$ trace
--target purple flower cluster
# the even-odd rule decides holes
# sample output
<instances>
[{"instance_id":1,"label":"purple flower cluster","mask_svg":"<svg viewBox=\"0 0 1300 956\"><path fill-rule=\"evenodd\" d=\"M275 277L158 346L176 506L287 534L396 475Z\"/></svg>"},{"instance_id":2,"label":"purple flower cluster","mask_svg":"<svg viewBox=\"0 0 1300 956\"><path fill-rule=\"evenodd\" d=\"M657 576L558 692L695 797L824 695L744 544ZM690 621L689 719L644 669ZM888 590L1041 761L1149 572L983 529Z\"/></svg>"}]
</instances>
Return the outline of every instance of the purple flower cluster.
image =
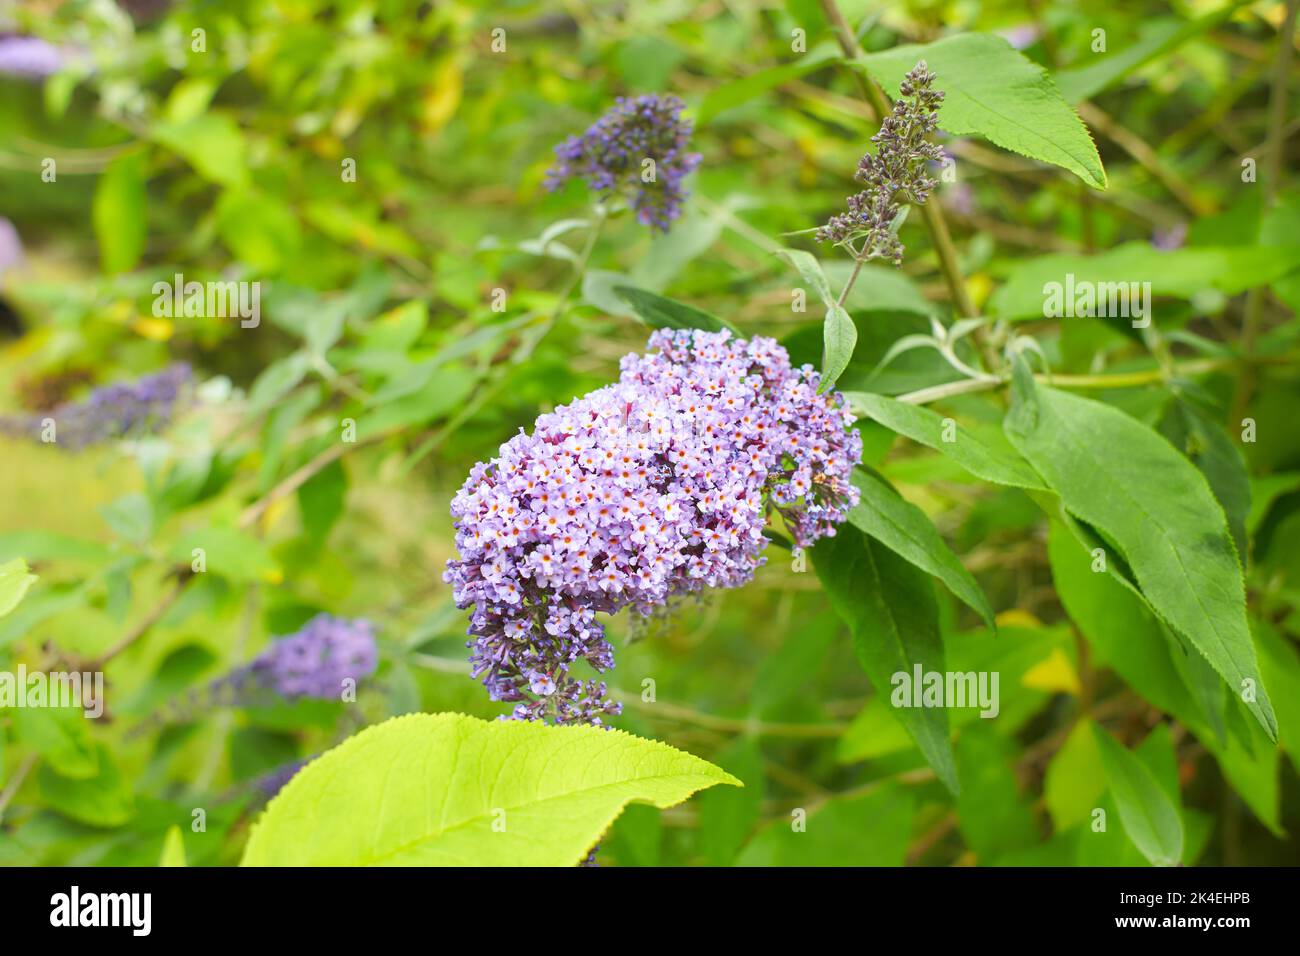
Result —
<instances>
[{"instance_id":1,"label":"purple flower cluster","mask_svg":"<svg viewBox=\"0 0 1300 956\"><path fill-rule=\"evenodd\" d=\"M191 369L186 363L176 363L162 371L131 382L116 383L96 389L82 401L65 403L50 411L17 418L0 419L0 430L40 439L45 431L45 419L51 419L54 424L54 443L76 450L98 443L138 433L155 431L170 421L183 389L192 379Z\"/></svg>"},{"instance_id":2,"label":"purple flower cluster","mask_svg":"<svg viewBox=\"0 0 1300 956\"><path fill-rule=\"evenodd\" d=\"M935 76L921 60L900 82L900 97L872 140L877 146L877 153L862 156L855 177L868 188L847 199L848 212L833 217L815 233L817 241L847 245L857 259L883 258L901 264L904 250L894 225L903 203L924 204L937 182L926 173L926 162L938 162L945 158L941 148L925 139L937 128L937 110L945 93L930 88Z\"/></svg>"},{"instance_id":3,"label":"purple flower cluster","mask_svg":"<svg viewBox=\"0 0 1300 956\"><path fill-rule=\"evenodd\" d=\"M131 738L163 724L190 721L213 707L249 707L282 700L292 702L300 699L341 700L345 689L344 680L351 679L358 684L374 672L378 662L378 649L372 626L367 620L338 618L327 614L319 614L293 634L277 640L256 658L201 688L192 688L181 698L166 705L128 734ZM285 773L281 786L305 761L279 768Z\"/></svg>"},{"instance_id":4,"label":"purple flower cluster","mask_svg":"<svg viewBox=\"0 0 1300 956\"><path fill-rule=\"evenodd\" d=\"M59 48L37 37L8 34L0 36L0 74L33 79L39 79L52 75L62 68L65 58Z\"/></svg>"},{"instance_id":5,"label":"purple flower cluster","mask_svg":"<svg viewBox=\"0 0 1300 956\"><path fill-rule=\"evenodd\" d=\"M687 151L693 125L679 116L684 105L677 97L647 94L631 99L618 97L616 105L580 136L571 137L555 148L557 162L547 173L546 188L553 191L578 177L605 199L618 195L627 199L640 223L665 232L679 215L686 195L681 181L700 164L701 155ZM645 160L653 160L652 168Z\"/></svg>"},{"instance_id":6,"label":"purple flower cluster","mask_svg":"<svg viewBox=\"0 0 1300 956\"><path fill-rule=\"evenodd\" d=\"M364 619L349 620L321 613L315 617L294 634L275 641L267 650L226 679L241 694L250 688L269 691L290 701L302 698L340 700L346 678L358 682L372 674L377 666L378 650L372 625Z\"/></svg>"},{"instance_id":7,"label":"purple flower cluster","mask_svg":"<svg viewBox=\"0 0 1300 956\"><path fill-rule=\"evenodd\" d=\"M514 718L596 723L620 707L606 699L605 683L571 677L570 668L581 659L600 673L613 665L613 651L596 616L630 607L645 615L677 597L709 587L735 587L748 582L763 561L763 526L770 509L780 514L799 547L831 534L860 497L849 476L861 457L861 439L839 393L818 394L819 374L809 365L792 369L787 352L770 338L735 339L727 332L660 330L651 335L648 354L624 356L619 380L538 418L532 435L522 432L500 447L498 458L476 465L451 505L460 557L449 562L443 579L452 584L458 607L471 608L472 674L481 677L493 700L516 702Z\"/></svg>"}]
</instances>

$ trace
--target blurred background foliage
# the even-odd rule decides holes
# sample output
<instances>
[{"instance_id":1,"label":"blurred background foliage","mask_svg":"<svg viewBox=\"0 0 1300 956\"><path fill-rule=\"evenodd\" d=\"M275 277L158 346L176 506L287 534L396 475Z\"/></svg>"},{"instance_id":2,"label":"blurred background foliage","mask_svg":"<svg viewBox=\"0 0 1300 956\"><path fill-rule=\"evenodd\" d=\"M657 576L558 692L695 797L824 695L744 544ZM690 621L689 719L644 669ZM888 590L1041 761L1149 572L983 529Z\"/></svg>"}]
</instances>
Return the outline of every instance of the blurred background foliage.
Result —
<instances>
[{"instance_id":1,"label":"blurred background foliage","mask_svg":"<svg viewBox=\"0 0 1300 956\"><path fill-rule=\"evenodd\" d=\"M0 660L8 668L107 655L108 714L97 722L59 721L59 747L9 714L0 741L0 863L155 864L177 823L190 864L235 862L265 774L325 749L364 724L413 710L500 714L465 671L464 623L439 576L454 541L446 504L471 466L543 411L615 378L620 355L643 347L647 331L607 289L620 276L784 341L796 361L820 361L820 320L790 308L797 276L771 251L839 209L874 126L847 69L811 60L834 41L816 0L492 3L397 0L36 0L0 4L0 31L38 36L59 48L64 65L45 79L0 75L0 207L22 247L0 270L0 410L35 414L101 385L189 362L197 382L171 429L79 452L0 436L0 561L22 556L40 577L16 612L0 620ZM1300 446L1295 273L1232 284L1241 263L1222 250L1294 243L1300 203L1283 181L1275 203L1240 176L1241 156L1262 156L1282 3L1032 3L956 0L841 4L868 51L970 30L1000 33L1053 73L1094 133L1110 180L1106 192L980 141L944 139L959 173L935 195L950 219L969 293L981 310L1045 254L1084 256L1128 243L1209 250L1206 261L1160 295L1161 353L1129 330L1086 319L1031 326L1056 373L1148 372L1175 358L1200 359L1204 372L1172 389L1140 386L1095 394L1214 460L1249 491L1250 591L1264 673L1282 725L1282 753L1231 706L1228 730L1206 730L1159 626L1123 590L1095 577L1022 491L977 484L946 459L864 423L868 459L931 516L1000 612L998 636L939 590L950 668L1001 672L1002 716L957 724L961 796L947 794L864 676L817 580L779 550L749 588L707 596L661 621L613 621L622 727L707 757L746 780L668 811L631 806L600 851L610 865L1142 863L1120 827L1089 841L1090 808L1111 806L1087 717L1132 743L1183 814L1187 864L1298 863L1300 655ZM694 145L704 156L684 218L664 237L615 216L598 240L585 278L566 300L574 265L541 237L550 224L591 213L582 187L542 191L553 144L585 128L620 94L676 92L700 118ZM217 711L151 728L147 718L323 611L375 621L383 662L356 702ZM954 372L934 352L914 351L876 370L890 344L950 315L945 286L923 232L911 224L903 268L870 267L847 303L860 329L857 354L840 387L896 394L950 380ZM154 315L152 286L175 276L261 282L262 322ZM1229 361L1251 286L1265 283L1253 365ZM974 395L945 404L963 422L998 424L999 404ZM1225 421L1256 420L1257 442L1230 441ZM185 573L194 541L209 546L209 574ZM788 823L797 808L817 823L795 839ZM793 30L805 30L808 54L791 53ZM206 809L206 831L190 828L193 808ZM1106 30L1107 54L1093 53L1095 29ZM824 253L833 280L848 268Z\"/></svg>"}]
</instances>

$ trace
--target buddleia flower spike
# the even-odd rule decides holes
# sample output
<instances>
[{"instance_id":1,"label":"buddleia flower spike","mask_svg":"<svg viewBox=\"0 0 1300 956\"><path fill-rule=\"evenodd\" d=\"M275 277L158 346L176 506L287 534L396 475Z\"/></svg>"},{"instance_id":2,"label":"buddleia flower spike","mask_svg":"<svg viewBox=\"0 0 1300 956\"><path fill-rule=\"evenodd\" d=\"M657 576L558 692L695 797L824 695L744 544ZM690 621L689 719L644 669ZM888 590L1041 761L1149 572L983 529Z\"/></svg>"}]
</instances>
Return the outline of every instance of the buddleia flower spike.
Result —
<instances>
[{"instance_id":1,"label":"buddleia flower spike","mask_svg":"<svg viewBox=\"0 0 1300 956\"><path fill-rule=\"evenodd\" d=\"M687 194L682 181L700 164L701 156L688 150L692 129L691 121L681 119L682 101L673 96L646 95L617 99L614 107L581 135L571 137L555 148L556 163L547 173L546 188L555 192L572 179L580 179L604 201L617 197L627 201L639 222L663 233L680 215Z\"/></svg>"},{"instance_id":2,"label":"buddleia flower spike","mask_svg":"<svg viewBox=\"0 0 1300 956\"><path fill-rule=\"evenodd\" d=\"M908 204L924 204L937 182L927 174L927 163L944 159L943 149L926 138L937 129L937 110L944 97L944 92L931 88L935 77L922 59L905 77L900 85L899 97L872 140L878 149L861 157L855 176L866 188L847 200L848 211L835 216L815 232L818 242L830 242L846 247L858 261L878 258L892 261L896 266L903 261L904 247L897 235L902 210Z\"/></svg>"},{"instance_id":3,"label":"buddleia flower spike","mask_svg":"<svg viewBox=\"0 0 1300 956\"><path fill-rule=\"evenodd\" d=\"M792 367L786 350L769 338L736 339L728 331L662 330L652 333L649 353L624 356L619 380L538 418L532 434L521 432L500 447L498 456L475 466L451 505L459 554L445 572L459 608L471 608L471 664L493 700L514 703L514 719L596 724L619 711L601 680L577 677L573 667L581 661L599 674L613 667L613 649L597 616L629 608L644 616L685 595L746 584L763 561L767 515L779 514L799 547L833 534L860 498L850 474L861 458L862 440L840 393L819 393L820 375L809 365Z\"/></svg>"}]
</instances>

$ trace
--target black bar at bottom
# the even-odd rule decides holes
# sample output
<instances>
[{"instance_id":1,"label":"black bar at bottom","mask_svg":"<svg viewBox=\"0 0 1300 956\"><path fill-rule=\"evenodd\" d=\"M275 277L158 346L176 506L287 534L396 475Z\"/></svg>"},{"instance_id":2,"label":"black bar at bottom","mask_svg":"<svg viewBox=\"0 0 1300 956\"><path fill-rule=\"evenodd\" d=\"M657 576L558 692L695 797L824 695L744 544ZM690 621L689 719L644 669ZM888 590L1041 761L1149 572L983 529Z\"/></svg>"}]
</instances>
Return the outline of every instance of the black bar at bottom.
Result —
<instances>
[{"instance_id":1,"label":"black bar at bottom","mask_svg":"<svg viewBox=\"0 0 1300 956\"><path fill-rule=\"evenodd\" d=\"M483 941L521 940L602 939L590 933L607 930L606 942L625 937L630 927L705 926L739 937L756 928L767 934L776 920L819 933L853 929L866 941L880 932L921 932L926 942L968 938L970 933L1046 930L1056 939L1137 936L1149 939L1197 934L1225 942L1252 932L1287 930L1296 918L1295 869L962 869L642 870L603 868L569 870L89 869L0 869L0 924L9 943L27 936L91 936L203 943L242 941L340 944L352 939L374 942L376 931L482 936Z\"/></svg>"}]
</instances>

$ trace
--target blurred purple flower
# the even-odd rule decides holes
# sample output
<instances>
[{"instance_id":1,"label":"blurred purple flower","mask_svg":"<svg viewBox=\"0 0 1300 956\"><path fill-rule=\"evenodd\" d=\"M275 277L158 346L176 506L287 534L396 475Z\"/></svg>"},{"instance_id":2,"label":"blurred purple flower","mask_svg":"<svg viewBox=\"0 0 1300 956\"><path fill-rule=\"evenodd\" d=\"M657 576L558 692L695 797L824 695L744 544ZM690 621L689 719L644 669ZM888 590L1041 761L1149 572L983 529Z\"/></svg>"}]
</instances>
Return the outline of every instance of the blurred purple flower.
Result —
<instances>
[{"instance_id":1,"label":"blurred purple flower","mask_svg":"<svg viewBox=\"0 0 1300 956\"><path fill-rule=\"evenodd\" d=\"M861 441L840 393L818 394L820 375L809 365L792 369L786 350L769 338L735 339L729 331L662 330L652 333L649 354L623 357L620 380L537 418L534 433L513 436L490 462L476 464L452 504L459 558L449 561L444 579L453 585L457 607L471 608L471 674L481 678L493 700L517 702L513 718L598 724L621 706L607 700L605 683L572 677L569 669L582 659L599 673L613 667L613 652L597 613L613 614L628 606L644 616L682 596L714 587L734 588L751 581L767 543L763 530L769 511L778 512L801 548L832 534L860 498L849 477L861 457Z\"/></svg>"},{"instance_id":2,"label":"blurred purple flower","mask_svg":"<svg viewBox=\"0 0 1300 956\"><path fill-rule=\"evenodd\" d=\"M282 700L292 702L300 699L341 700L345 689L344 681L350 679L359 684L376 670L379 654L371 623L363 619L344 619L320 613L293 634L276 640L256 658L204 686L191 689L130 732L131 737L168 722L189 722L213 707L256 707ZM306 760L274 770L268 777L285 772L281 786ZM266 791L273 781L259 778L255 786Z\"/></svg>"},{"instance_id":3,"label":"blurred purple flower","mask_svg":"<svg viewBox=\"0 0 1300 956\"><path fill-rule=\"evenodd\" d=\"M0 36L0 74L24 78L41 79L58 72L67 60L59 47L37 37L7 34Z\"/></svg>"},{"instance_id":4,"label":"blurred purple flower","mask_svg":"<svg viewBox=\"0 0 1300 956\"><path fill-rule=\"evenodd\" d=\"M1150 244L1157 249L1168 251L1182 248L1185 244L1189 228L1185 222L1179 222L1166 229L1158 229L1153 232Z\"/></svg>"},{"instance_id":5,"label":"blurred purple flower","mask_svg":"<svg viewBox=\"0 0 1300 956\"><path fill-rule=\"evenodd\" d=\"M327 700L341 699L345 679L359 682L373 673L378 663L378 651L372 625L364 619L344 619L322 613L316 616L294 634L277 640L253 661L234 672L224 682L235 686L237 699L245 699L249 691L268 691L291 701L302 697Z\"/></svg>"},{"instance_id":6,"label":"blurred purple flower","mask_svg":"<svg viewBox=\"0 0 1300 956\"><path fill-rule=\"evenodd\" d=\"M618 97L616 105L580 136L571 137L555 147L556 163L548 172L545 187L554 192L573 179L581 179L604 199L618 195L628 200L640 223L663 232L679 217L686 194L682 182L700 163L701 155L687 151L693 125L679 116L684 105L677 97L648 94L631 99ZM653 160L653 177L646 179L646 160Z\"/></svg>"},{"instance_id":7,"label":"blurred purple flower","mask_svg":"<svg viewBox=\"0 0 1300 956\"><path fill-rule=\"evenodd\" d=\"M45 419L54 422L54 443L73 450L131 435L157 431L170 421L183 389L193 380L189 364L177 363L160 372L143 377L133 382L116 383L98 388L81 401L65 403L49 411L25 416L0 418L0 431L41 440L45 432Z\"/></svg>"}]
</instances>

